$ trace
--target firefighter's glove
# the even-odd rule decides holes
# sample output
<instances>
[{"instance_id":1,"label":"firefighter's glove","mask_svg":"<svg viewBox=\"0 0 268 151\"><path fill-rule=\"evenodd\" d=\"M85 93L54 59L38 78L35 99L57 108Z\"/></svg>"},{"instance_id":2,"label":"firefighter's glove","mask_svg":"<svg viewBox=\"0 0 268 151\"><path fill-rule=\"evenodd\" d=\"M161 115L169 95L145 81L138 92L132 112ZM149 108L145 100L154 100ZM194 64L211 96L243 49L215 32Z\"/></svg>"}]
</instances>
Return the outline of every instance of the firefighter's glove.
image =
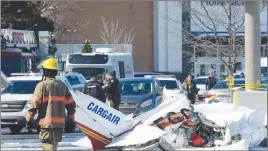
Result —
<instances>
[{"instance_id":1,"label":"firefighter's glove","mask_svg":"<svg viewBox=\"0 0 268 151\"><path fill-rule=\"evenodd\" d=\"M34 131L32 129L34 128L34 124L33 121L26 121L26 128L27 128L29 133L32 133Z\"/></svg>"}]
</instances>

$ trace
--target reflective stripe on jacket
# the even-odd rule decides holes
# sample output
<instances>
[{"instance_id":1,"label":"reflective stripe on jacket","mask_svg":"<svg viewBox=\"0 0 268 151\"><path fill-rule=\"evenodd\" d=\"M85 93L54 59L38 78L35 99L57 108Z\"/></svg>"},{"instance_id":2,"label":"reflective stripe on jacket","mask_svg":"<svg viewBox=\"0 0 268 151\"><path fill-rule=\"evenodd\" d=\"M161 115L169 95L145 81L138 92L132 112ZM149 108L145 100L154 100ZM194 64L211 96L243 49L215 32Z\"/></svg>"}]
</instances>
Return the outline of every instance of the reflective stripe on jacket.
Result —
<instances>
[{"instance_id":1,"label":"reflective stripe on jacket","mask_svg":"<svg viewBox=\"0 0 268 151\"><path fill-rule=\"evenodd\" d=\"M66 85L62 82L52 78L46 78L45 80L37 84L33 96L31 100L31 106L28 112L27 120L29 120L33 119L37 111L38 111L38 119L37 119L41 128L64 128L65 122L65 108L66 108L69 115L73 115L75 113L75 109L76 105L73 98Z\"/></svg>"}]
</instances>

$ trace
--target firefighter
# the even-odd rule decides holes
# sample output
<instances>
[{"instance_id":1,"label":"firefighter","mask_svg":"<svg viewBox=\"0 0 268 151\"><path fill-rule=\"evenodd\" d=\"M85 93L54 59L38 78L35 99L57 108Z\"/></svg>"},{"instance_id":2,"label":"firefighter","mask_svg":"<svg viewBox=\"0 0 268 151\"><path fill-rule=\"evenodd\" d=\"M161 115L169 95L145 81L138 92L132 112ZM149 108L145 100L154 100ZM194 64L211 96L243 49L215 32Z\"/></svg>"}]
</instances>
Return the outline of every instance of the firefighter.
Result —
<instances>
[{"instance_id":1,"label":"firefighter","mask_svg":"<svg viewBox=\"0 0 268 151\"><path fill-rule=\"evenodd\" d=\"M107 73L106 76L106 80L108 80L108 84L104 85L103 88L107 93L109 102L110 102L110 106L117 110L119 110L119 106L121 101L120 90L119 80L118 79L114 77L112 73Z\"/></svg>"},{"instance_id":2,"label":"firefighter","mask_svg":"<svg viewBox=\"0 0 268 151\"><path fill-rule=\"evenodd\" d=\"M35 89L33 96L31 100L31 105L28 111L26 121L26 128L31 129L35 123L33 118L38 110L38 115L37 122L40 127L39 137L42 143L42 150L57 150L58 141L59 143L62 139L62 135L65 124L65 108L67 109L68 115L68 121L74 121L74 116L76 104L73 99L73 98L66 85L62 82L56 80L56 76L59 70L58 65L56 60L52 58L49 58L42 63L43 74L42 81L38 83Z\"/></svg>"}]
</instances>

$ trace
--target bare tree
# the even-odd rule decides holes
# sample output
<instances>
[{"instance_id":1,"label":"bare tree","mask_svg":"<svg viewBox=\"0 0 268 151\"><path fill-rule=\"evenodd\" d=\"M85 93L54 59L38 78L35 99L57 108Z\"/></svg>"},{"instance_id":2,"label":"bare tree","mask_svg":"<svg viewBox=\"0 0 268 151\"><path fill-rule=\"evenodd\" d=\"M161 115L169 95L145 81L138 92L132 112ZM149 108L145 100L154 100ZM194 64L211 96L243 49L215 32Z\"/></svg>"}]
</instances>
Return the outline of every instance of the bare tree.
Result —
<instances>
[{"instance_id":1,"label":"bare tree","mask_svg":"<svg viewBox=\"0 0 268 151\"><path fill-rule=\"evenodd\" d=\"M191 19L191 23L184 26L185 28L178 30L183 30L184 35L183 38L183 44L188 44L195 47L195 54L199 56L217 57L219 61L226 67L229 76L232 76L236 69L236 65L238 62L237 58L244 55L244 36L240 34L244 32L244 1L238 1L229 0L225 1L200 1L188 2L188 5L182 2L174 2L174 5L184 8L181 10L188 12ZM194 57L194 52L192 51L183 52L189 56ZM178 21L171 18L168 19L172 20L178 23ZM262 4L261 8L262 12L264 8ZM194 29L200 33L193 32ZM180 23L185 24L184 21ZM223 31L225 32L223 36Z\"/></svg>"},{"instance_id":2,"label":"bare tree","mask_svg":"<svg viewBox=\"0 0 268 151\"><path fill-rule=\"evenodd\" d=\"M41 1L43 2L38 2L39 4L39 9L41 12L42 16L46 17L50 19L54 22L54 34L56 35L59 33L65 33L78 32L78 29L79 25L87 23L82 18L83 16L79 17L81 18L76 18L77 22L76 24L66 24L65 20L68 20L74 17L72 16L78 12L84 11L83 7L80 6L84 5L80 2L78 1ZM69 40L73 40L71 36Z\"/></svg>"},{"instance_id":3,"label":"bare tree","mask_svg":"<svg viewBox=\"0 0 268 151\"><path fill-rule=\"evenodd\" d=\"M241 55L241 48L239 53L236 44L244 45L244 39L237 39L237 33L242 31L244 26L244 8L237 6L233 6L233 1L227 1L218 3L222 3L218 6L221 7L223 11L219 12L219 10L211 9L207 6L205 6L205 2L201 2L201 11L191 9L191 16L192 22L202 30L211 32L210 36L204 36L207 38L199 37L194 37L195 40L191 39L190 41L194 41L194 45L198 45L202 48L197 49L197 52L205 53L205 56L217 57L221 62L223 64L227 67L228 73L229 75L233 75L233 72L235 72L235 66L237 62L236 58ZM227 31L227 36L223 36L219 35L220 30L224 30ZM227 56L228 60L222 59Z\"/></svg>"},{"instance_id":4,"label":"bare tree","mask_svg":"<svg viewBox=\"0 0 268 151\"><path fill-rule=\"evenodd\" d=\"M132 27L129 29L124 26L120 26L119 21L117 20L108 21L103 17L100 19L102 20L100 28L100 37L105 44L109 44L114 48L118 50L116 51L124 52L126 51L123 45L121 44L132 44L136 34L133 30L135 29Z\"/></svg>"}]
</instances>

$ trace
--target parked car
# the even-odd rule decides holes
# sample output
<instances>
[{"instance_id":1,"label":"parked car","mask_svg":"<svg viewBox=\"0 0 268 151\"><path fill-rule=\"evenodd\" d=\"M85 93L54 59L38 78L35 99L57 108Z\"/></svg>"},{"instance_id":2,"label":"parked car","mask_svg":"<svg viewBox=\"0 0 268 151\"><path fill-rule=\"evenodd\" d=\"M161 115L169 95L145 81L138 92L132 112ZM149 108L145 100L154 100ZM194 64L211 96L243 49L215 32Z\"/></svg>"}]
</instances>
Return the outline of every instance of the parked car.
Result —
<instances>
[{"instance_id":1,"label":"parked car","mask_svg":"<svg viewBox=\"0 0 268 151\"><path fill-rule=\"evenodd\" d=\"M244 88L245 83L245 79L234 79L234 87L232 92L231 90L230 90L227 82L226 81L222 81L219 83L218 83L211 89L207 92L205 94L205 103L220 102L224 101L222 102L230 101L232 98L231 92L232 94L234 90L235 91L241 91L245 90L245 86ZM267 79L268 78L264 79L265 78L261 79L261 84L263 84L262 88L264 89L266 88L267 90Z\"/></svg>"},{"instance_id":2,"label":"parked car","mask_svg":"<svg viewBox=\"0 0 268 151\"><path fill-rule=\"evenodd\" d=\"M34 92L36 86L40 81L43 77L39 74L35 74L37 75L31 74L30 76L26 74L21 73L16 76L7 78L10 82L10 84L5 88L1 91L1 127L3 128L7 127L10 128L11 133L15 134L19 134L21 132L22 128L26 126L26 117L30 103L30 99L31 99ZM65 77L61 77L57 76L56 79L65 83L69 90L71 91L72 89L71 85ZM35 119L37 118L38 114L35 114Z\"/></svg>"},{"instance_id":3,"label":"parked car","mask_svg":"<svg viewBox=\"0 0 268 151\"><path fill-rule=\"evenodd\" d=\"M126 114L134 113L132 114L137 115L141 113L146 112L154 108L160 104L161 103L162 95L157 79L151 78L137 77L139 78L125 78L118 80L120 81L121 101L120 107L120 111Z\"/></svg>"},{"instance_id":4,"label":"parked car","mask_svg":"<svg viewBox=\"0 0 268 151\"><path fill-rule=\"evenodd\" d=\"M205 98L204 94L207 92L206 87L206 82L208 78L208 76L201 76L203 77L198 77L194 79L194 83L195 82L198 89L199 89L198 94L198 99L201 100ZM217 83L221 82L222 80L223 82L223 79L219 77L216 77Z\"/></svg>"},{"instance_id":5,"label":"parked car","mask_svg":"<svg viewBox=\"0 0 268 151\"><path fill-rule=\"evenodd\" d=\"M68 72L67 74L63 75L69 82L70 83L73 90L77 90L81 92L83 92L84 87L87 82L87 81L83 75L79 73L75 72Z\"/></svg>"},{"instance_id":6,"label":"parked car","mask_svg":"<svg viewBox=\"0 0 268 151\"><path fill-rule=\"evenodd\" d=\"M144 77L148 75L150 76L151 75L164 75L162 73L148 72L136 72L135 74L134 72L134 77Z\"/></svg>"},{"instance_id":7,"label":"parked car","mask_svg":"<svg viewBox=\"0 0 268 151\"><path fill-rule=\"evenodd\" d=\"M238 78L234 79L234 87L238 87L245 86L245 78ZM261 77L261 83L263 88L266 87L267 87L267 77ZM229 86L229 80L227 79L228 80L223 80L226 81Z\"/></svg>"},{"instance_id":8,"label":"parked car","mask_svg":"<svg viewBox=\"0 0 268 151\"><path fill-rule=\"evenodd\" d=\"M171 90L178 91L178 93L182 92L183 91L183 87L181 83L181 82L176 79L175 75L152 75L148 76L144 76L150 78L154 78L158 80L159 81L159 85L161 88L165 88L164 87L168 90Z\"/></svg>"}]
</instances>

